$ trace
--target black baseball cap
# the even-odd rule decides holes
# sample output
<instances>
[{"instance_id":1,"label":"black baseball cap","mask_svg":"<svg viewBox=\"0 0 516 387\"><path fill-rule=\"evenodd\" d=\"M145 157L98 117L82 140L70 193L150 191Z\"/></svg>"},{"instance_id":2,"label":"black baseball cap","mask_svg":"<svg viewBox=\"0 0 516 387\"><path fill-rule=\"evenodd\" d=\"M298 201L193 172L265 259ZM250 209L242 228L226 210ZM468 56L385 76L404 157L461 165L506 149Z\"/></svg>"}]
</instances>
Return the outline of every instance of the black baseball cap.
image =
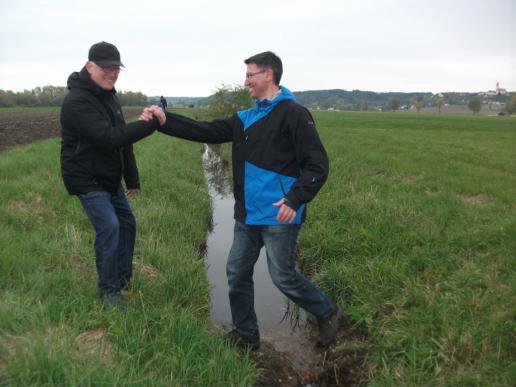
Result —
<instances>
[{"instance_id":1,"label":"black baseball cap","mask_svg":"<svg viewBox=\"0 0 516 387\"><path fill-rule=\"evenodd\" d=\"M107 68L113 66L120 66L125 67L122 63L120 59L120 54L118 50L115 45L103 41L95 44L91 46L89 50L88 59L103 68Z\"/></svg>"}]
</instances>

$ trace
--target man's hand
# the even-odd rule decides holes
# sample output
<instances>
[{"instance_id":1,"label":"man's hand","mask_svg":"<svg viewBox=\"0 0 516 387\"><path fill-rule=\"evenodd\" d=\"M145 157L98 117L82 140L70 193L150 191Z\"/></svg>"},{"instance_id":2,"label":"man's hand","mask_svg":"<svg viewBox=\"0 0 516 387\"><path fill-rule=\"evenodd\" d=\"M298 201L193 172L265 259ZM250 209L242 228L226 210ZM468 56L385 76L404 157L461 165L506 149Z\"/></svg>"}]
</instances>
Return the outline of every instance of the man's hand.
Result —
<instances>
[{"instance_id":1,"label":"man's hand","mask_svg":"<svg viewBox=\"0 0 516 387\"><path fill-rule=\"evenodd\" d=\"M149 107L144 108L144 109L139 117L139 121L140 120L148 122L152 120L153 119L153 115L149 108Z\"/></svg>"},{"instance_id":2,"label":"man's hand","mask_svg":"<svg viewBox=\"0 0 516 387\"><path fill-rule=\"evenodd\" d=\"M166 116L164 112L160 107L153 105L154 106L147 107L145 108L139 118L141 120L148 122L152 120L154 116L158 119L160 126L164 125L166 121Z\"/></svg>"},{"instance_id":3,"label":"man's hand","mask_svg":"<svg viewBox=\"0 0 516 387\"><path fill-rule=\"evenodd\" d=\"M139 189L137 188L129 188L127 189L126 190L126 194L128 197L132 197L137 195L139 193Z\"/></svg>"},{"instance_id":4,"label":"man's hand","mask_svg":"<svg viewBox=\"0 0 516 387\"><path fill-rule=\"evenodd\" d=\"M292 223L294 220L297 214L297 212L286 204L285 203L285 199L282 199L272 204L274 206L280 207L280 208L277 215L276 214L276 219L281 223Z\"/></svg>"}]
</instances>

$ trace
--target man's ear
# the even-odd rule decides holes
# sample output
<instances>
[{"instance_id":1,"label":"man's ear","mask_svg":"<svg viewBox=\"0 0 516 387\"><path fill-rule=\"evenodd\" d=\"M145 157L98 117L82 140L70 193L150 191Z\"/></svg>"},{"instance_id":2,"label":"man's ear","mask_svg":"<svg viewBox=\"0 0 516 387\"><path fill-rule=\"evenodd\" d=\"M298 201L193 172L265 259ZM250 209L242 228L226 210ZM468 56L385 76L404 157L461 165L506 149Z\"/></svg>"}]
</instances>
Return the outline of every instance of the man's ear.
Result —
<instances>
[{"instance_id":1,"label":"man's ear","mask_svg":"<svg viewBox=\"0 0 516 387\"><path fill-rule=\"evenodd\" d=\"M85 67L89 74L91 74L92 66L93 68L93 63L91 61L87 61L85 65Z\"/></svg>"},{"instance_id":2,"label":"man's ear","mask_svg":"<svg viewBox=\"0 0 516 387\"><path fill-rule=\"evenodd\" d=\"M274 83L274 74L272 69L267 69L266 72L267 81L271 81L269 82Z\"/></svg>"}]
</instances>

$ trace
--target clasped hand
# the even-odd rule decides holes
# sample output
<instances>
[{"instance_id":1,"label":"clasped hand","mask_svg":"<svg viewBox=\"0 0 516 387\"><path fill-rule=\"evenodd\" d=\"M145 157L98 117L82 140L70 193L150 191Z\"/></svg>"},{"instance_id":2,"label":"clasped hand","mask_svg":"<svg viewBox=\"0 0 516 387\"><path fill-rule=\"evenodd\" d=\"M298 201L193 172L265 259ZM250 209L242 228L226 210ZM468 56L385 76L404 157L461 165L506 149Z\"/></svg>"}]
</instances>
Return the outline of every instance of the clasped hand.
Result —
<instances>
[{"instance_id":1,"label":"clasped hand","mask_svg":"<svg viewBox=\"0 0 516 387\"><path fill-rule=\"evenodd\" d=\"M139 120L142 120L148 122L152 120L155 116L158 120L161 127L164 125L166 121L166 116L164 112L160 107L153 105L152 106L146 107L143 111L139 117Z\"/></svg>"}]
</instances>

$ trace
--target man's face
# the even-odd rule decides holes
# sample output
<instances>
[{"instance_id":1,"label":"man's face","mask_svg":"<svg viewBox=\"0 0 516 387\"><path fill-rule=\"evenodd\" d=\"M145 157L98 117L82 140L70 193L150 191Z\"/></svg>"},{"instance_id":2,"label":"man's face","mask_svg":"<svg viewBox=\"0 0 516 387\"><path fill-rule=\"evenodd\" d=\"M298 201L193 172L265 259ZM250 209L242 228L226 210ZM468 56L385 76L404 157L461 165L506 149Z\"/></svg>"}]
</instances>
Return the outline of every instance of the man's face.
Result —
<instances>
[{"instance_id":1,"label":"man's face","mask_svg":"<svg viewBox=\"0 0 516 387\"><path fill-rule=\"evenodd\" d=\"M120 66L114 66L106 68L103 68L91 61L88 61L86 65L87 70L90 75L92 80L100 87L106 90L112 90L118 78L120 71Z\"/></svg>"},{"instance_id":2,"label":"man's face","mask_svg":"<svg viewBox=\"0 0 516 387\"><path fill-rule=\"evenodd\" d=\"M259 100L265 98L267 90L270 85L272 77L272 69L263 69L259 67L255 64L248 64L246 74L245 86L249 88L252 98Z\"/></svg>"}]
</instances>

